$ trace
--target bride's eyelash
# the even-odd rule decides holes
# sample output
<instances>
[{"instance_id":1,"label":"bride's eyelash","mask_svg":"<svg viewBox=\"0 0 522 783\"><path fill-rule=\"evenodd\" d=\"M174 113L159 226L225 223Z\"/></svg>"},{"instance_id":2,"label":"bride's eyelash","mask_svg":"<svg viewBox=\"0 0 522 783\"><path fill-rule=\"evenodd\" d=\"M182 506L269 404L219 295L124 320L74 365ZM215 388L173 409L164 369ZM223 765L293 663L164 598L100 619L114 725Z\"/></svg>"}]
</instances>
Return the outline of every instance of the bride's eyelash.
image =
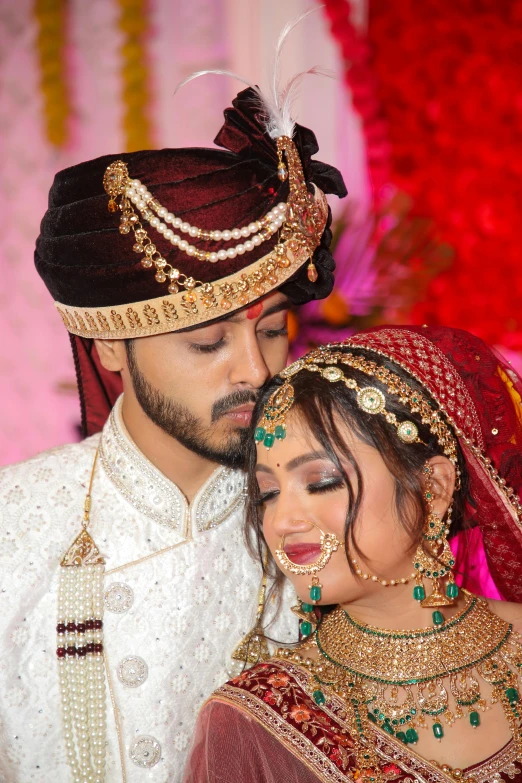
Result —
<instances>
[{"instance_id":1,"label":"bride's eyelash","mask_svg":"<svg viewBox=\"0 0 522 783\"><path fill-rule=\"evenodd\" d=\"M263 506L266 502L274 497L279 494L278 490L272 490L261 494L258 498L253 501L255 507L259 507Z\"/></svg>"},{"instance_id":2,"label":"bride's eyelash","mask_svg":"<svg viewBox=\"0 0 522 783\"><path fill-rule=\"evenodd\" d=\"M340 476L336 477L332 477L318 482L312 483L307 485L307 491L311 494L318 494L336 490L345 486L344 479Z\"/></svg>"}]
</instances>

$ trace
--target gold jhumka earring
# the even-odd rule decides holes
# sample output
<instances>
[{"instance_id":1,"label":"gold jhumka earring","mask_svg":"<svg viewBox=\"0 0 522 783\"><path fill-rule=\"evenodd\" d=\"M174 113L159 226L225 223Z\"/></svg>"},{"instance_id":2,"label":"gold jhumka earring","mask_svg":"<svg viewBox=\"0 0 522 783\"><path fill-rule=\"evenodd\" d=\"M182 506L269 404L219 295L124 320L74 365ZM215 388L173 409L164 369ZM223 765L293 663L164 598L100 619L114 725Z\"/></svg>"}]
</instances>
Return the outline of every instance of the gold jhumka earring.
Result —
<instances>
[{"instance_id":1,"label":"gold jhumka earring","mask_svg":"<svg viewBox=\"0 0 522 783\"><path fill-rule=\"evenodd\" d=\"M455 560L447 538L451 521L451 504L444 519L433 511L434 494L431 478L434 471L428 463L424 466L423 472L425 479L425 489L424 496L428 510L423 536L423 540L419 545L414 556L414 566L416 570L416 585L413 591L413 598L420 602L421 606L435 609L432 616L434 625L440 625L444 623L444 617L437 607L452 606L459 593L459 589L455 582L452 569L455 564ZM432 593L427 597L423 583L423 577L433 582ZM440 579L445 577L449 580L444 593L441 588Z\"/></svg>"}]
</instances>

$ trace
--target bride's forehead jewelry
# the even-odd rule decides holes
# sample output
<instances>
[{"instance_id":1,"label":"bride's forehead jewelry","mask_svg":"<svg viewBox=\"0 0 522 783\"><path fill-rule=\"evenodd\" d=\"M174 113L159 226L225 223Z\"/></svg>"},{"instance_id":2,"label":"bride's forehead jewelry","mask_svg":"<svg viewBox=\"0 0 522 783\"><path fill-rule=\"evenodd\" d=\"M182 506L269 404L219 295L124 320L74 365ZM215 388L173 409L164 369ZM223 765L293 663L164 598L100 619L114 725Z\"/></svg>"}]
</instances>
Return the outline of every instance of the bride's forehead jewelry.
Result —
<instances>
[{"instance_id":1,"label":"bride's forehead jewelry","mask_svg":"<svg viewBox=\"0 0 522 783\"><path fill-rule=\"evenodd\" d=\"M379 389L372 386L362 387L352 378L345 374L348 368L352 368L378 380L387 388L388 393L396 396L401 404L408 406L411 412L420 415L421 420L436 437L445 454L455 466L458 474L457 445L454 437L445 421L422 394L412 388L396 374L375 362L353 354L344 352L333 352L326 349L318 349L303 359L298 360L279 373L284 379L283 385L272 394L265 405L262 418L254 434L255 442L262 442L268 449L272 447L276 439L284 439L286 435L286 417L293 404L295 397L291 379L301 371L317 372L329 382L341 382L356 393L356 402L360 409L371 415L382 414L388 423L396 428L398 438L404 443L424 443L419 437L418 426L411 420L399 421L395 414L386 409L386 395Z\"/></svg>"}]
</instances>

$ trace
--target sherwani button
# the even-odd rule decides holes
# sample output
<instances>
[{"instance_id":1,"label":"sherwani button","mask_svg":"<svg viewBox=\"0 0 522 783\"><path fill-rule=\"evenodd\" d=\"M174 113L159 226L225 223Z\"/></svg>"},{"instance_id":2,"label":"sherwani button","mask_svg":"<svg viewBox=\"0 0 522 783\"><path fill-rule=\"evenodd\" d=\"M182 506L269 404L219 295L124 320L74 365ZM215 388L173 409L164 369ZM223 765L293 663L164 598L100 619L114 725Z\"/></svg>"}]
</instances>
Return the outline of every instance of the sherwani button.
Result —
<instances>
[{"instance_id":1,"label":"sherwani button","mask_svg":"<svg viewBox=\"0 0 522 783\"><path fill-rule=\"evenodd\" d=\"M149 768L155 765L160 760L161 754L161 745L153 736L141 735L136 738L132 743L129 749L129 754L132 761L138 766L144 768Z\"/></svg>"},{"instance_id":2,"label":"sherwani button","mask_svg":"<svg viewBox=\"0 0 522 783\"><path fill-rule=\"evenodd\" d=\"M148 667L145 661L140 656L127 656L118 664L117 674L118 678L123 685L127 687L138 687L148 678Z\"/></svg>"},{"instance_id":3,"label":"sherwani button","mask_svg":"<svg viewBox=\"0 0 522 783\"><path fill-rule=\"evenodd\" d=\"M116 582L110 585L105 592L104 599L104 603L107 610L116 613L125 613L132 606L134 599L134 594L130 586L125 583Z\"/></svg>"}]
</instances>

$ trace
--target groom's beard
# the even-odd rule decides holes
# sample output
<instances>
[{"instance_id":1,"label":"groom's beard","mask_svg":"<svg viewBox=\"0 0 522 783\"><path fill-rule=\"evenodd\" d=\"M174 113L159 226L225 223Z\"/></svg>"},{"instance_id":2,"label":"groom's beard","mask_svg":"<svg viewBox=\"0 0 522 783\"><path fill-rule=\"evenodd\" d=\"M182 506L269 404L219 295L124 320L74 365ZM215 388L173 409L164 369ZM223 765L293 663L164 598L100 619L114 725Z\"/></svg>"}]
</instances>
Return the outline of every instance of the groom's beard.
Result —
<instances>
[{"instance_id":1,"label":"groom's beard","mask_svg":"<svg viewBox=\"0 0 522 783\"><path fill-rule=\"evenodd\" d=\"M216 436L212 439L215 428L208 426L185 406L166 396L152 386L138 368L132 343L126 344L128 365L135 395L145 414L165 433L179 442L186 448L203 458L231 468L245 468L249 442L251 436L250 427L238 427L231 429L230 433L223 435L216 441ZM244 404L255 403L257 394L251 390L235 391L212 404L210 420L212 425L227 412Z\"/></svg>"}]
</instances>

